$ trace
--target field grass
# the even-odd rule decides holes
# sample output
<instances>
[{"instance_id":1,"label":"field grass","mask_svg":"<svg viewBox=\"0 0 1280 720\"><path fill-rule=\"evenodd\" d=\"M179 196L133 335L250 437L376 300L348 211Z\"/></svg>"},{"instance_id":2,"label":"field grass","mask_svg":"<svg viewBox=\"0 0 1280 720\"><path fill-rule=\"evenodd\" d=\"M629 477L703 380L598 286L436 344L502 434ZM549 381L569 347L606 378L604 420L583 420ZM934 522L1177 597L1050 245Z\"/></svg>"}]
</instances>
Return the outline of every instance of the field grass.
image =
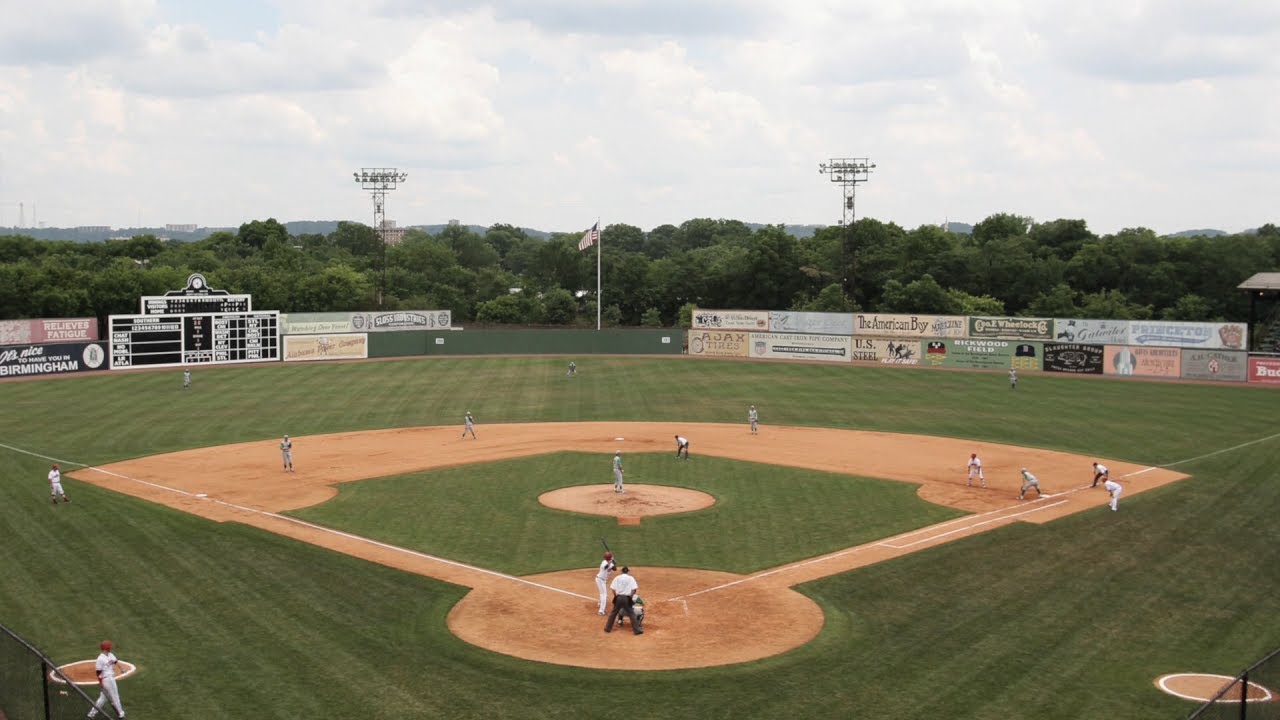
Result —
<instances>
[{"instance_id":1,"label":"field grass","mask_svg":"<svg viewBox=\"0 0 1280 720\"><path fill-rule=\"evenodd\" d=\"M953 717L976 718L1181 717L1192 707L1157 691L1150 682L1161 673L1191 670L1232 674L1280 643L1280 477L1280 437L1176 466L1195 478L1122 500L1121 512L1089 511L1044 525L1016 525L799 587L822 605L828 622L816 640L796 651L760 662L694 671L637 673L580 670L518 660L470 647L448 634L443 618L464 589L355 560L235 524L218 524L68 480L71 506L48 504L44 459L0 448L1 620L63 662L92 657L98 640L109 635L142 672L121 684L130 717L340 718ZM0 443L74 462L96 464L163 451L274 437L371 428L458 423L468 409L480 423L583 420L744 421L747 404L758 405L764 423L913 432L1060 449L1154 464L1182 461L1272 435L1280 428L1280 394L1253 388L1025 376L1015 392L996 374L673 359L579 358L580 377L566 380L560 359L458 359L196 370L193 390L182 393L180 373L132 373L0 384ZM684 549L677 538L696 535L693 514L641 525L653 564L694 564L694 554L747 568L770 565L765 533L742 539L742 558L708 544ZM802 483L845 492L813 532L783 538L778 557L840 541L840 509L852 514L847 545L863 531L855 497L883 497L883 483L818 475ZM332 503L303 511L308 516L340 515L380 532L356 507L378 501L378 484L473 485L498 464L358 483ZM430 545L456 534L454 550L500 568L504 537L444 513L431 517L440 530L402 541ZM687 484L744 497L777 495L769 470L719 460L725 471ZM549 530L534 528L506 561L514 572L579 565L572 537L562 549L534 550ZM546 477L599 459L562 454L520 461L528 493L556 483ZM812 509L815 489L798 498L771 500L779 510ZM595 534L593 524L568 515L547 525ZM381 532L403 532L411 507ZM903 509L898 521L914 523L918 509ZM514 494L508 512L533 499Z\"/></svg>"}]
</instances>

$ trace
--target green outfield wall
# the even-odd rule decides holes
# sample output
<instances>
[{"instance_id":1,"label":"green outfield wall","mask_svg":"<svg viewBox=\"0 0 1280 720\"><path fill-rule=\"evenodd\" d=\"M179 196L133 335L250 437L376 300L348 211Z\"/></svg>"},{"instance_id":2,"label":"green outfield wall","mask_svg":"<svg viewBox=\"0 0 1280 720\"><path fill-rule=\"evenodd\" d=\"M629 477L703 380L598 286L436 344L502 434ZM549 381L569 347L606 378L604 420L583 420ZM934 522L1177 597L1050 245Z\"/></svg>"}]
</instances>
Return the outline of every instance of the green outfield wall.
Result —
<instances>
[{"instance_id":1,"label":"green outfield wall","mask_svg":"<svg viewBox=\"0 0 1280 720\"><path fill-rule=\"evenodd\" d=\"M567 355L582 354L677 355L682 353L684 332L678 329L662 330L633 329L623 330L591 330L550 329L546 330L475 330L453 331L410 331L369 334L369 358L426 355Z\"/></svg>"}]
</instances>

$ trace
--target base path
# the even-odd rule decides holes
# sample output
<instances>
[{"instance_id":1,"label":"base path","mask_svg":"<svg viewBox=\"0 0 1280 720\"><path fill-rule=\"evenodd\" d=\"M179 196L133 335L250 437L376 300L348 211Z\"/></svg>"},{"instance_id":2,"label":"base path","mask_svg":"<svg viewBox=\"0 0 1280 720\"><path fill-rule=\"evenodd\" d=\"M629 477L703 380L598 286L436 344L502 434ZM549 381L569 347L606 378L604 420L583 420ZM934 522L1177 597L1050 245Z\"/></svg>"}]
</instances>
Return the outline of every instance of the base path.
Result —
<instances>
[{"instance_id":1,"label":"base path","mask_svg":"<svg viewBox=\"0 0 1280 720\"><path fill-rule=\"evenodd\" d=\"M172 453L75 471L72 477L218 521L236 521L374 562L473 588L448 616L449 627L460 637L477 645L521 658L584 667L645 670L724 665L771 656L804 645L822 629L822 609L792 586L1019 521L1042 522L1107 503L1107 492L1089 488L1091 461L1104 461L1125 487L1125 497L1185 477L1181 473L1101 458L948 438L833 429L767 426L753 437L745 425L595 422L478 425L478 440L459 438L459 427L423 427L293 438L296 473L282 472L277 439ZM701 455L916 483L922 499L975 513L945 523L748 575L689 569L632 567L647 603L645 634L636 638L627 627L605 635L591 567L520 578L393 546L278 514L333 498L340 483L457 465L565 451L601 453L672 452L675 433L690 437L693 461ZM690 510L658 499L640 503L616 503L623 521L654 513ZM1017 501L1019 467L1035 471L1047 494L1037 500ZM965 462L972 451L983 459L989 489L966 487ZM613 484L604 470L599 485L584 489L588 496Z\"/></svg>"}]
</instances>

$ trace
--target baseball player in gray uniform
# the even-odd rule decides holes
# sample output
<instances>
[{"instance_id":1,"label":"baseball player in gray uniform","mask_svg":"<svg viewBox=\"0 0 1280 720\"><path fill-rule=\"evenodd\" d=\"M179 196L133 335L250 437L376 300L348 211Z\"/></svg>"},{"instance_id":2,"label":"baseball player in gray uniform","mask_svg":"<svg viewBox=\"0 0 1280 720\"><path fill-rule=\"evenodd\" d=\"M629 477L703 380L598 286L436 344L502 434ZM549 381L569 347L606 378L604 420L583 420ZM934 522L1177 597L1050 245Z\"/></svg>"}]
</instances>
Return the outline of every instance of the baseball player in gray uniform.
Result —
<instances>
[{"instance_id":1,"label":"baseball player in gray uniform","mask_svg":"<svg viewBox=\"0 0 1280 720\"><path fill-rule=\"evenodd\" d=\"M1018 499L1022 500L1029 489L1034 487L1038 497L1043 495L1038 478L1027 470L1024 466L1021 471L1023 482Z\"/></svg>"},{"instance_id":2,"label":"baseball player in gray uniform","mask_svg":"<svg viewBox=\"0 0 1280 720\"><path fill-rule=\"evenodd\" d=\"M624 487L624 474L620 449L615 454L613 461L614 492L620 494L625 492Z\"/></svg>"},{"instance_id":3,"label":"baseball player in gray uniform","mask_svg":"<svg viewBox=\"0 0 1280 720\"><path fill-rule=\"evenodd\" d=\"M284 471L289 472L294 472L292 449L292 442L289 435L285 434L280 444L280 449L282 453L282 458Z\"/></svg>"},{"instance_id":4,"label":"baseball player in gray uniform","mask_svg":"<svg viewBox=\"0 0 1280 720\"><path fill-rule=\"evenodd\" d=\"M758 412L755 406L751 405L748 414L748 416L751 434L758 434Z\"/></svg>"},{"instance_id":5,"label":"baseball player in gray uniform","mask_svg":"<svg viewBox=\"0 0 1280 720\"><path fill-rule=\"evenodd\" d=\"M464 418L464 429L460 438L464 440L468 433L470 433L473 439L477 439L474 429L474 420L472 414L468 411L467 411Z\"/></svg>"},{"instance_id":6,"label":"baseball player in gray uniform","mask_svg":"<svg viewBox=\"0 0 1280 720\"><path fill-rule=\"evenodd\" d=\"M189 368L184 370L183 375L183 389L186 390L190 388L191 384L191 373Z\"/></svg>"}]
</instances>

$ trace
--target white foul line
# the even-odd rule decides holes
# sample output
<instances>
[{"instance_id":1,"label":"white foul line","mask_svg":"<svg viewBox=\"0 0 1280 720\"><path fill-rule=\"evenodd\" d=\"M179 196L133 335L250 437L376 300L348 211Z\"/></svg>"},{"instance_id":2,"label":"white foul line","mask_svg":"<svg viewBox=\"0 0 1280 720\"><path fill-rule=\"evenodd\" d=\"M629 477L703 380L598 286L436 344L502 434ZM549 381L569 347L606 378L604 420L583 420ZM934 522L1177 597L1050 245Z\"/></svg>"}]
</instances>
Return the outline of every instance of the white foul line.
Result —
<instances>
[{"instance_id":1,"label":"white foul line","mask_svg":"<svg viewBox=\"0 0 1280 720\"><path fill-rule=\"evenodd\" d=\"M210 499L215 503L234 509L296 524L326 533L416 557L539 588L587 600L594 599L587 596L502 573L434 556L319 525L272 512L259 510L216 499ZM81 463L62 460L23 449L0 443L1 447L17 452L69 465L75 465L84 469L192 498L205 499L209 498L176 488L128 476Z\"/></svg>"},{"instance_id":2,"label":"white foul line","mask_svg":"<svg viewBox=\"0 0 1280 720\"><path fill-rule=\"evenodd\" d=\"M921 544L934 541L958 533L964 532L993 523L1005 521L1064 504L1069 500L1061 500L1056 502L1043 505L1039 507L1008 515L993 518L914 541L903 545L893 545L883 542L876 545L896 550L906 549Z\"/></svg>"}]
</instances>

